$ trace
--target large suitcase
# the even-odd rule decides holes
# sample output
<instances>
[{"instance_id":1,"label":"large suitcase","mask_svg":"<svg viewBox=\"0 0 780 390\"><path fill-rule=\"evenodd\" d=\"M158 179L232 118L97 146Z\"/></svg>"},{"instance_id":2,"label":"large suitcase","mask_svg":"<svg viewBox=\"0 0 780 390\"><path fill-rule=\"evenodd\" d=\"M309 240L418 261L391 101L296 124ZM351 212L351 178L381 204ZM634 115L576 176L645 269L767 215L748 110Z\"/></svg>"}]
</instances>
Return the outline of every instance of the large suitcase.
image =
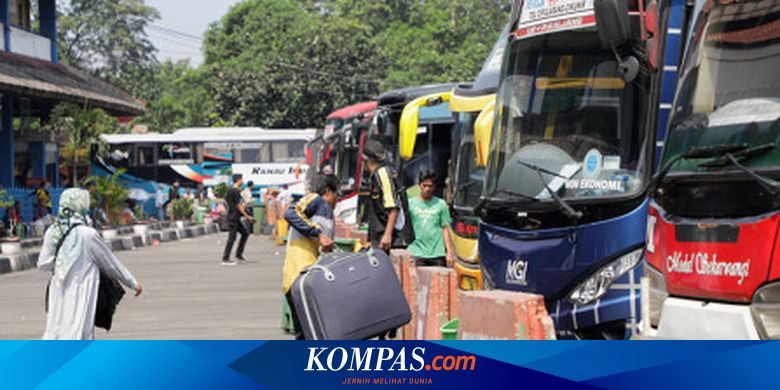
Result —
<instances>
[{"instance_id":1,"label":"large suitcase","mask_svg":"<svg viewBox=\"0 0 780 390\"><path fill-rule=\"evenodd\" d=\"M407 324L411 319L411 311L391 262L384 252L371 250L355 253L336 253L323 256L296 279L291 288L291 293L298 319L306 339L313 340L357 340L375 337Z\"/></svg>"}]
</instances>

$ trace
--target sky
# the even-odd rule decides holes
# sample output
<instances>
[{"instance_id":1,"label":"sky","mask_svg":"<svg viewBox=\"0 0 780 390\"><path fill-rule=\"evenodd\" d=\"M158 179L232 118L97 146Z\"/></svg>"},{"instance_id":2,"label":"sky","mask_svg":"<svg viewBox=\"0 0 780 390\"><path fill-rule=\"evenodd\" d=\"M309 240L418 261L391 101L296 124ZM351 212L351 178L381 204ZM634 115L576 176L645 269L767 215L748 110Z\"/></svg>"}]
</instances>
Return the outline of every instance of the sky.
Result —
<instances>
[{"instance_id":1,"label":"sky","mask_svg":"<svg viewBox=\"0 0 780 390\"><path fill-rule=\"evenodd\" d=\"M239 0L145 0L146 4L155 8L160 12L160 18L147 28L147 32L152 42L158 50L157 56L160 61L171 59L175 61L183 59L189 59L192 66L198 66L203 62L202 47L202 37L210 24L225 15L231 6L241 1Z\"/></svg>"}]
</instances>

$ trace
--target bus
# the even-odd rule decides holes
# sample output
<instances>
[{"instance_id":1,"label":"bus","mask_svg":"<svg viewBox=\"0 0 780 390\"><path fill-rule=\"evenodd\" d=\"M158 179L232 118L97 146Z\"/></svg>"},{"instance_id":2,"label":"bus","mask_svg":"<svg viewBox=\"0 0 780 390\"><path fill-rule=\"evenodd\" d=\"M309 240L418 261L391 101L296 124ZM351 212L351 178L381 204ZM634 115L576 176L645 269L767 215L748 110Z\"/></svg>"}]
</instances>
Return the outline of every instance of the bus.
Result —
<instances>
[{"instance_id":1,"label":"bus","mask_svg":"<svg viewBox=\"0 0 780 390\"><path fill-rule=\"evenodd\" d=\"M638 333L640 317L640 289L648 204L647 189L655 164L655 153L663 134L658 132L664 114L660 109L670 105L676 78L680 17L684 1L627 0L587 0L583 1L519 0L514 3L511 19L512 31L507 37L482 197L476 210L480 218L479 255L485 288L528 292L543 296L560 338L601 339L622 339Z\"/></svg>"},{"instance_id":2,"label":"bus","mask_svg":"<svg viewBox=\"0 0 780 390\"><path fill-rule=\"evenodd\" d=\"M245 181L254 181L256 190L261 191L270 187L288 186L294 194L304 194L304 179L308 167L305 163L305 146L314 136L314 130L269 130L257 128L191 128L179 130L171 134L110 134L100 136L106 147L94 149L91 160L91 171L93 175L111 175L119 169L126 170L120 179L130 191L130 197L146 204L147 212L153 213L154 202L146 202L152 198L159 184L169 186L178 180L183 187L213 187L220 183L229 183L231 174L243 174Z\"/></svg>"},{"instance_id":3,"label":"bus","mask_svg":"<svg viewBox=\"0 0 780 390\"><path fill-rule=\"evenodd\" d=\"M359 178L362 167L362 146L371 127L377 103L373 102L363 102L337 110L327 117L325 126L307 146L310 157L309 163L311 167L308 176L309 181L317 173L330 169L339 178L341 185L341 196L334 212L335 216L341 221L348 224L355 225L358 221L358 194L359 184L355 178Z\"/></svg>"},{"instance_id":4,"label":"bus","mask_svg":"<svg viewBox=\"0 0 780 390\"><path fill-rule=\"evenodd\" d=\"M456 255L454 267L459 288L465 290L479 290L483 287L477 245L479 220L473 209L479 203L484 177L484 169L486 158L479 158L475 137L476 133L486 134L491 129L495 97L498 87L506 37L509 32L509 25L503 29L473 85L462 84L447 92L429 95L417 99L406 106L402 115L400 132L404 140L414 140L418 128L419 112L422 107L449 102L449 108L455 116L451 151L452 161L449 165L446 198L451 210L452 220L450 231ZM415 146L401 142L399 153L402 158L410 159ZM477 131L478 124L482 127Z\"/></svg>"},{"instance_id":5,"label":"bus","mask_svg":"<svg viewBox=\"0 0 780 390\"><path fill-rule=\"evenodd\" d=\"M698 0L690 2L686 10L686 41L680 79L659 171L651 188L652 201L648 219L647 261L645 270L647 298L643 302L643 310L649 318L650 333L663 338L702 339L780 339L780 259L778 249L780 226L780 42L780 0L745 1Z\"/></svg>"},{"instance_id":6,"label":"bus","mask_svg":"<svg viewBox=\"0 0 780 390\"><path fill-rule=\"evenodd\" d=\"M388 145L398 145L399 149L387 148L388 160L398 172L400 185L407 190L410 197L418 194L417 180L419 173L426 168L439 172L448 173L453 146L456 139L453 130L456 121L447 101L436 99L420 108L418 114L418 125L412 135L400 131L401 118L406 105L430 95L448 94L461 83L448 83L406 88L387 92L379 96L377 100L378 105L375 120L375 125L370 137ZM437 196L444 198L444 192L447 187L447 174L437 177Z\"/></svg>"}]
</instances>

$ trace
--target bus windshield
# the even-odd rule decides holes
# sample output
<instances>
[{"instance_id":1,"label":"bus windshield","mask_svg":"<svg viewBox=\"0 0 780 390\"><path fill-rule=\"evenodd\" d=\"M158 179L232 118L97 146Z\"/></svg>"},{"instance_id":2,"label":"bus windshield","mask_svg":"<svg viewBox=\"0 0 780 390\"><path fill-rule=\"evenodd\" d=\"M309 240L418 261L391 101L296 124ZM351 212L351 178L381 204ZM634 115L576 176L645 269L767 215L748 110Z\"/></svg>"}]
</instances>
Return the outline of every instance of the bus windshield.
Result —
<instances>
[{"instance_id":1,"label":"bus windshield","mask_svg":"<svg viewBox=\"0 0 780 390\"><path fill-rule=\"evenodd\" d=\"M453 202L455 207L473 207L479 202L479 198L481 194L484 176L484 169L477 166L476 162L474 132L474 125L479 112L471 113L460 113L458 125L462 127L462 132L463 136L458 147L457 160L455 170L455 178L453 184Z\"/></svg>"},{"instance_id":2,"label":"bus windshield","mask_svg":"<svg viewBox=\"0 0 780 390\"><path fill-rule=\"evenodd\" d=\"M528 200L550 200L553 190L562 198L584 199L623 196L639 193L646 178L646 138L642 118L643 91L638 81L625 82L620 74L615 53L602 47L596 32L591 29L577 32L563 32L510 42L504 74L497 102L497 114L487 173L487 198L504 198L496 194L512 193Z\"/></svg>"},{"instance_id":3,"label":"bus windshield","mask_svg":"<svg viewBox=\"0 0 780 390\"><path fill-rule=\"evenodd\" d=\"M770 144L778 145L780 134L780 74L777 67L780 62L780 1L747 1L729 4L716 4L698 9L683 71L683 77L662 161L662 165L692 148L719 145L747 145L751 147ZM775 148L767 153L740 162L752 168L777 167L780 163L780 148ZM673 166L672 172L707 170L699 167L701 160L682 160Z\"/></svg>"}]
</instances>

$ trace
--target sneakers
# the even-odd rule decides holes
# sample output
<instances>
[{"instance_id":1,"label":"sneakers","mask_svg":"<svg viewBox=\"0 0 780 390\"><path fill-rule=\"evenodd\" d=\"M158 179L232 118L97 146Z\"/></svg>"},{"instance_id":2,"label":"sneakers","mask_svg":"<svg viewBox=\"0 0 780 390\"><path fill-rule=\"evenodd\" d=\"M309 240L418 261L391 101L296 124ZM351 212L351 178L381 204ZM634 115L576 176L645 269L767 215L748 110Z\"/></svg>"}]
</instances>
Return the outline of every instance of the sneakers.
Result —
<instances>
[{"instance_id":1,"label":"sneakers","mask_svg":"<svg viewBox=\"0 0 780 390\"><path fill-rule=\"evenodd\" d=\"M234 261L228 260L227 261L223 260L222 262L222 266L235 266L239 264L239 263Z\"/></svg>"},{"instance_id":2,"label":"sneakers","mask_svg":"<svg viewBox=\"0 0 780 390\"><path fill-rule=\"evenodd\" d=\"M239 264L245 264L249 261L242 256L240 257L236 257L236 259L235 261Z\"/></svg>"}]
</instances>

